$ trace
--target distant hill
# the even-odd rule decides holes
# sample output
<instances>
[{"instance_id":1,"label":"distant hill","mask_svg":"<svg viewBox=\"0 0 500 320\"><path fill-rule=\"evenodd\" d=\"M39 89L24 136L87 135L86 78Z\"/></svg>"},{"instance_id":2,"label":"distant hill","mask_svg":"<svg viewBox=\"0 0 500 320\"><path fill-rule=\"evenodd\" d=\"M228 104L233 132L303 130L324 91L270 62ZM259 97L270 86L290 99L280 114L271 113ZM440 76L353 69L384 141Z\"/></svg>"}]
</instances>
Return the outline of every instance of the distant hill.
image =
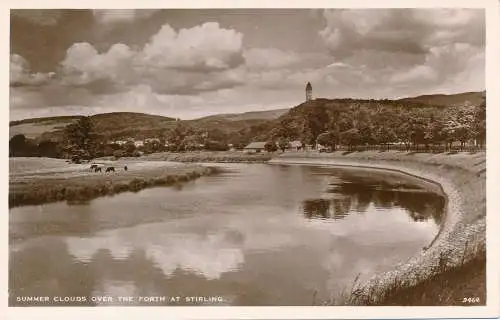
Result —
<instances>
[{"instance_id":1,"label":"distant hill","mask_svg":"<svg viewBox=\"0 0 500 320\"><path fill-rule=\"evenodd\" d=\"M485 91L480 92L468 92L464 93L447 95L443 94L425 95L414 97L400 99L397 101L406 102L410 102L428 104L434 105L449 106L461 106L469 104L472 105L477 105L481 103L483 98L485 95Z\"/></svg>"},{"instance_id":2,"label":"distant hill","mask_svg":"<svg viewBox=\"0 0 500 320\"><path fill-rule=\"evenodd\" d=\"M174 118L155 115L151 115L142 113L124 112L114 112L94 115L90 117L97 131L110 137L129 136L155 134L158 128L168 128L176 122ZM10 122L10 132L9 136L11 137L17 134L24 134L27 138L39 140L49 139L56 140L60 138L63 129L68 125L83 117L84 116L63 116L59 117L36 118Z\"/></svg>"},{"instance_id":3,"label":"distant hill","mask_svg":"<svg viewBox=\"0 0 500 320\"><path fill-rule=\"evenodd\" d=\"M274 128L283 122L289 123L293 131L299 132L303 125L303 118L309 113L320 107L329 112L336 110L346 110L353 104L393 106L412 107L432 106L436 107L461 106L468 103L474 105L479 105L485 92L469 92L453 95L426 95L396 100L321 99L317 99L288 109L287 108L263 111L248 112L235 114L223 114L210 116L192 120L181 121L198 130L217 131L230 137L230 141L241 141L245 143L253 140L266 139ZM110 139L118 139L128 137L139 139L163 135L176 125L176 119L170 117L130 112L114 112L110 113L92 115L91 119L97 131ZM36 118L10 122L10 137L19 134L23 134L28 138L38 140L60 140L64 127L80 119L81 115L69 116Z\"/></svg>"},{"instance_id":4,"label":"distant hill","mask_svg":"<svg viewBox=\"0 0 500 320\"><path fill-rule=\"evenodd\" d=\"M90 116L96 131L109 137L126 137L141 136L141 138L154 137L158 132L158 130L167 129L174 125L176 121L176 118L141 113L123 112L115 112L100 114Z\"/></svg>"},{"instance_id":5,"label":"distant hill","mask_svg":"<svg viewBox=\"0 0 500 320\"><path fill-rule=\"evenodd\" d=\"M141 113L121 112L108 113L93 115L90 118L97 132L110 139L119 139L129 137L133 137L139 139L157 137L164 134L177 123L176 119L168 117ZM68 125L82 118L84 116L64 116L61 117L34 118L10 122L10 135L9 139L16 134L23 134L28 138L38 141L47 140L61 140L64 128ZM280 113L275 110L268 112L255 112L256 115L250 115L247 120L245 115L240 120L236 114L233 118L231 115L214 116L191 120L183 120L182 122L196 129L211 131L215 130L227 135L241 131L247 131L251 132L250 127L260 125L268 120L258 118L272 117L273 113L275 118Z\"/></svg>"},{"instance_id":6,"label":"distant hill","mask_svg":"<svg viewBox=\"0 0 500 320\"><path fill-rule=\"evenodd\" d=\"M45 134L45 135L62 130L66 126L74 122L83 117L84 116L61 116L59 117L33 118L10 122L9 139L13 136L19 134L24 134L27 138L32 139L37 139Z\"/></svg>"},{"instance_id":7,"label":"distant hill","mask_svg":"<svg viewBox=\"0 0 500 320\"><path fill-rule=\"evenodd\" d=\"M276 119L288 112L291 108L282 108L284 109L279 109L260 111L254 111L241 113L229 114L220 114L204 117L195 120L226 120L230 121L253 120L271 120Z\"/></svg>"},{"instance_id":8,"label":"distant hill","mask_svg":"<svg viewBox=\"0 0 500 320\"><path fill-rule=\"evenodd\" d=\"M266 141L274 137L285 136L297 139L308 135L306 131L310 131L310 136L315 136L338 123L340 132L349 130L354 122L358 123L362 122L374 124L379 121L378 127L393 126L390 121L395 121L399 110L405 110L409 112L427 112L424 110L432 110L437 117L452 109L466 105L477 106L483 101L484 92L469 92L455 95L429 95L396 100L382 99L329 99L319 98L299 104L283 115L276 119L268 121L262 125L253 140L258 141Z\"/></svg>"}]
</instances>

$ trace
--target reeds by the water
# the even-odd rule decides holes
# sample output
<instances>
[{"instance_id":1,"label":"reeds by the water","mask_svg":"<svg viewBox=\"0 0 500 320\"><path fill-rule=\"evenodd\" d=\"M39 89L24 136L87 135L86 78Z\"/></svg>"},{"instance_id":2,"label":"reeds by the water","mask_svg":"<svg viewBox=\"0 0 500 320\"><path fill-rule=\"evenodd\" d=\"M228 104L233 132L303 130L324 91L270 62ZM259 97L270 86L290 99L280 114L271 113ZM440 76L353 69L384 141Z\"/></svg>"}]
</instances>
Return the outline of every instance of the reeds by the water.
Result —
<instances>
[{"instance_id":1,"label":"reeds by the water","mask_svg":"<svg viewBox=\"0 0 500 320\"><path fill-rule=\"evenodd\" d=\"M329 300L322 303L323 305L374 306L455 306L472 305L477 306L486 304L486 277L485 273L486 265L486 252L482 247L477 250L470 250L467 246L460 263L456 264L451 263L451 257L448 252L441 252L435 265L429 266L425 280L413 285L409 285L406 279L397 276L384 284L384 288L371 287L368 294L359 296L356 288L358 277L354 280L353 285L349 290L344 290L334 296Z\"/></svg>"}]
</instances>

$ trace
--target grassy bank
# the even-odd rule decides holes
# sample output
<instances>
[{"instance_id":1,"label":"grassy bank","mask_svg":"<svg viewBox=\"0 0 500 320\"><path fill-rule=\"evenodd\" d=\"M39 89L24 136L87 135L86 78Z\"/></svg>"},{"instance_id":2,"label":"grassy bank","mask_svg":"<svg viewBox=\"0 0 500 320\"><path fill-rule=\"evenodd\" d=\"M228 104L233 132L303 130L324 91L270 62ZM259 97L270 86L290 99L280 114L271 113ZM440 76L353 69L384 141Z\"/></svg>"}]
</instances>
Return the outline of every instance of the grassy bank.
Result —
<instances>
[{"instance_id":1,"label":"grassy bank","mask_svg":"<svg viewBox=\"0 0 500 320\"><path fill-rule=\"evenodd\" d=\"M96 173L89 170L89 164L76 165L67 163L60 159L37 158L11 158L10 163L9 192L9 207L15 207L25 205L32 205L60 201L82 201L129 191L136 192L148 187L173 185L189 181L202 176L216 173L219 169L212 167L190 164L151 163L137 161L133 162L107 161L102 164L106 166L115 166L116 172L112 173ZM123 169L126 163L128 171Z\"/></svg>"},{"instance_id":2,"label":"grassy bank","mask_svg":"<svg viewBox=\"0 0 500 320\"><path fill-rule=\"evenodd\" d=\"M461 265L440 270L438 265L438 270L422 282L414 286L404 287L397 283L393 283L392 288L374 305L387 306L442 306L459 305L470 306L485 305L486 301L486 257L485 252L481 252L471 260Z\"/></svg>"},{"instance_id":3,"label":"grassy bank","mask_svg":"<svg viewBox=\"0 0 500 320\"><path fill-rule=\"evenodd\" d=\"M151 154L140 157L141 160L148 161L161 161L184 162L207 162L230 163L259 163L266 162L271 159L274 155L266 152L249 154L242 151L222 151L218 152L200 151L194 152L176 153L164 152ZM127 158L123 158L125 161Z\"/></svg>"},{"instance_id":4,"label":"grassy bank","mask_svg":"<svg viewBox=\"0 0 500 320\"><path fill-rule=\"evenodd\" d=\"M484 305L486 292L485 265L486 165L486 156L484 152L476 153L450 153L432 154L391 151L387 152L368 151L364 152L336 152L328 154L308 153L284 153L275 161L302 163L376 167L405 172L432 180L440 184L447 197L447 210L439 234L429 246L408 260L394 267L392 271L374 276L366 282L353 284L352 288L347 288L343 294L335 296L324 304L346 305ZM463 301L464 297L479 298L479 301Z\"/></svg>"}]
</instances>

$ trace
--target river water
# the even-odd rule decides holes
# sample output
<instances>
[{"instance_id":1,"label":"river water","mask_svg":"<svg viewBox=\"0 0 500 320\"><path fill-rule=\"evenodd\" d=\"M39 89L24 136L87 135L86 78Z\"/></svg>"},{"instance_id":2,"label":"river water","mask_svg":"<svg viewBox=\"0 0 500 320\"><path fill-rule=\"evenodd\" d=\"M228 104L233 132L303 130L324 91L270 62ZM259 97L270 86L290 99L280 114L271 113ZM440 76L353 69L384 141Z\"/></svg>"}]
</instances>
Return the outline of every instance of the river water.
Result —
<instances>
[{"instance_id":1,"label":"river water","mask_svg":"<svg viewBox=\"0 0 500 320\"><path fill-rule=\"evenodd\" d=\"M199 179L177 187L159 187L97 199L84 203L60 203L14 208L10 210L9 304L14 305L236 305L244 306L289 305L305 306L322 303L351 288L355 279L363 280L377 272L385 271L416 254L436 236L445 202L443 197L396 178L357 169L257 164L228 164L224 173Z\"/></svg>"}]
</instances>

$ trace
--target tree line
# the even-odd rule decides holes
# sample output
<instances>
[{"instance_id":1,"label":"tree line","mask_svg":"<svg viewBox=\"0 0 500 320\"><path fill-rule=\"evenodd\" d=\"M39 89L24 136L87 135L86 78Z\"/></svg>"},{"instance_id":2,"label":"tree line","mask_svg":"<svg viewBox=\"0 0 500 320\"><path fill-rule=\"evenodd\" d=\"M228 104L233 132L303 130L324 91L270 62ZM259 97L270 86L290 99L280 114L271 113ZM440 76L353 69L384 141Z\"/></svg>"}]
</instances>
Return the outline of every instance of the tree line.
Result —
<instances>
[{"instance_id":1,"label":"tree line","mask_svg":"<svg viewBox=\"0 0 500 320\"><path fill-rule=\"evenodd\" d=\"M351 102L347 104L314 102L299 106L277 122L274 127L265 137L270 149L274 145L282 146L286 145L288 141L299 140L305 145L320 145L334 149L339 146L346 146L350 149L354 149L358 146L370 146L387 147L392 144L401 144L408 150L421 148L426 149L439 147L449 150L456 141L462 149L467 143L472 142L479 148L484 148L486 141L486 100L477 106L445 107L428 106L422 105L409 107L404 105L388 104L370 101L366 102Z\"/></svg>"},{"instance_id":2,"label":"tree line","mask_svg":"<svg viewBox=\"0 0 500 320\"><path fill-rule=\"evenodd\" d=\"M360 146L374 146L386 148L395 143L403 146L407 150L437 148L451 149L452 143L459 142L462 148L469 142L473 140L479 148L484 148L486 140L486 100L476 106L448 107L439 107L424 105L407 105L400 103L370 100L365 101L353 100L334 100L318 99L300 105L290 110L290 112L276 120L258 122L235 130L224 130L213 126L209 128L179 120L174 126L138 147L131 141L121 144L115 143L111 139L96 131L90 117L84 117L64 128L61 139L37 141L27 138L23 135L15 135L9 141L9 156L43 156L47 157L88 159L107 156L123 157L164 151L181 152L198 150L221 151L229 150L230 146L236 149L242 149L251 141L266 141L265 149L269 151L286 150L289 146L290 141L299 140L304 145L321 145L334 150L343 145L352 151Z\"/></svg>"},{"instance_id":3,"label":"tree line","mask_svg":"<svg viewBox=\"0 0 500 320\"><path fill-rule=\"evenodd\" d=\"M205 130L196 129L192 126L186 124L182 121L178 121L175 126L166 132L150 139L146 139L142 145L137 146L133 140L120 143L97 132L90 117L84 117L64 128L60 140L43 140L38 142L33 139L29 139L23 134L14 135L9 141L9 157L35 157L39 156L57 158L68 158L77 161L109 156L120 157L135 157L145 154L168 151L173 152L180 152L200 150L217 151L224 151L229 150L228 138L223 131L217 129Z\"/></svg>"}]
</instances>

